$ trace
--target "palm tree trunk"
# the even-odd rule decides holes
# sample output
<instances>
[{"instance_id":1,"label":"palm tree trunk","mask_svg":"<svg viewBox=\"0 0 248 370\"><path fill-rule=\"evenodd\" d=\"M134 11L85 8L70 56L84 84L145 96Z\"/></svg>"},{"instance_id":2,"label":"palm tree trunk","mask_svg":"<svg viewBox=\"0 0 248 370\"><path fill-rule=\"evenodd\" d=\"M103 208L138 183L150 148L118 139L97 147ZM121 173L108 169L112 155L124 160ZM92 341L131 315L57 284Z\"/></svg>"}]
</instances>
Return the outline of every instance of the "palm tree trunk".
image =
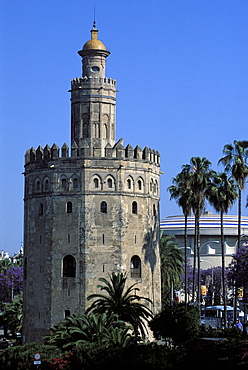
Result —
<instances>
[{"instance_id":1,"label":"palm tree trunk","mask_svg":"<svg viewBox=\"0 0 248 370\"><path fill-rule=\"evenodd\" d=\"M195 226L194 243L194 251L193 268L193 276L192 293L192 302L196 301L195 300L196 281L196 266L197 248L197 232L196 217L196 213L195 215Z\"/></svg>"},{"instance_id":2,"label":"palm tree trunk","mask_svg":"<svg viewBox=\"0 0 248 370\"><path fill-rule=\"evenodd\" d=\"M185 302L187 305L188 288L188 284L187 267L187 216L188 216L186 212L185 215L185 223L184 240L184 244L185 252L184 250L185 266Z\"/></svg>"},{"instance_id":3,"label":"palm tree trunk","mask_svg":"<svg viewBox=\"0 0 248 370\"><path fill-rule=\"evenodd\" d=\"M241 217L242 210L241 201L241 190L239 187L238 196L238 250L241 246Z\"/></svg>"},{"instance_id":4,"label":"palm tree trunk","mask_svg":"<svg viewBox=\"0 0 248 370\"><path fill-rule=\"evenodd\" d=\"M239 249L241 245L241 190L239 186L238 191L238 234L237 245L237 249ZM233 323L235 324L237 316L237 289L237 284L235 280L234 293L234 312Z\"/></svg>"},{"instance_id":5,"label":"palm tree trunk","mask_svg":"<svg viewBox=\"0 0 248 370\"><path fill-rule=\"evenodd\" d=\"M198 272L197 281L197 300L199 312L200 314L200 298L201 296L200 291L201 281L200 264L200 236L199 221L200 215L198 211L197 220L197 268Z\"/></svg>"},{"instance_id":6,"label":"palm tree trunk","mask_svg":"<svg viewBox=\"0 0 248 370\"><path fill-rule=\"evenodd\" d=\"M226 297L225 278L225 253L224 242L224 238L223 219L223 211L220 212L221 224L221 246L222 264L222 280L223 296L224 314L224 329L228 328L227 327L227 312L226 301Z\"/></svg>"}]
</instances>

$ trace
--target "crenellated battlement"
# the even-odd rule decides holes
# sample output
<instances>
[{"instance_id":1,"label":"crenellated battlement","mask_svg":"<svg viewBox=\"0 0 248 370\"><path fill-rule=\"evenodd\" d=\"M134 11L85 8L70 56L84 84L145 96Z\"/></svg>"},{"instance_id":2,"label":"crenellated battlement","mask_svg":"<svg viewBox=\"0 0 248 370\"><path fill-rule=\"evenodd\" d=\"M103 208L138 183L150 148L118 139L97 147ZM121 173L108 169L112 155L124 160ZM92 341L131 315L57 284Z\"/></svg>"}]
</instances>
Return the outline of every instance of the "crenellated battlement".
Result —
<instances>
[{"instance_id":1,"label":"crenellated battlement","mask_svg":"<svg viewBox=\"0 0 248 370\"><path fill-rule=\"evenodd\" d=\"M116 86L116 80L115 80L111 78L103 77L105 78L94 77L89 76L91 77L84 76L86 77L80 77L74 78L71 82L71 86L72 90L74 88L82 85L89 86L93 84L98 84L105 85L103 84L114 86Z\"/></svg>"},{"instance_id":2,"label":"crenellated battlement","mask_svg":"<svg viewBox=\"0 0 248 370\"><path fill-rule=\"evenodd\" d=\"M71 157L70 157L69 152L69 147L65 142L60 149L56 143L54 143L51 148L48 144L44 148L40 145L36 150L32 147L26 151L25 158L25 164L34 163L40 164L42 162L50 160L48 159L69 158L78 158L84 159L101 158L115 158L119 159L128 160L143 161L152 163L160 167L160 156L159 152L146 146L143 150L138 144L134 149L129 143L125 148L120 139L113 147L108 143L104 149L105 156L104 157L101 155L101 151L98 145L94 145L92 155L90 155L90 148L85 147L81 148L74 142L71 148Z\"/></svg>"}]
</instances>

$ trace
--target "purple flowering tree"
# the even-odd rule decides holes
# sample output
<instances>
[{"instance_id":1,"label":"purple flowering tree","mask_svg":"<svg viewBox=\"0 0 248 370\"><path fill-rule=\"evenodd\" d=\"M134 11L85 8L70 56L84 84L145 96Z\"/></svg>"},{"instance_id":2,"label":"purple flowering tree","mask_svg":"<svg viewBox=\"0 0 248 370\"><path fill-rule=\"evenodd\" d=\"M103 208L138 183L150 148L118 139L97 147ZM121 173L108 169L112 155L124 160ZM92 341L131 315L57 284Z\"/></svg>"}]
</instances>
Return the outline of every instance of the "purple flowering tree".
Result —
<instances>
[{"instance_id":1,"label":"purple flowering tree","mask_svg":"<svg viewBox=\"0 0 248 370\"><path fill-rule=\"evenodd\" d=\"M16 295L20 294L23 290L23 267L17 266L11 266L1 273L0 274L0 302L11 302Z\"/></svg>"},{"instance_id":2,"label":"purple flowering tree","mask_svg":"<svg viewBox=\"0 0 248 370\"><path fill-rule=\"evenodd\" d=\"M214 267L212 271L212 269L201 270L201 274L200 279L201 285L206 285L207 287L207 296L204 298L206 302L206 305L216 304L220 304L221 300L221 268L219 265L218 267ZM187 288L188 295L192 297L193 295L192 288L193 290L193 268L191 265L189 260L188 259L187 274ZM181 288L184 289L185 287L185 276L181 274ZM198 277L198 273L196 272L197 277ZM213 283L212 280L212 275L213 277Z\"/></svg>"},{"instance_id":3,"label":"purple flowering tree","mask_svg":"<svg viewBox=\"0 0 248 370\"><path fill-rule=\"evenodd\" d=\"M237 248L236 254L233 255L233 259L228 268L228 283L230 288L232 288L236 285L239 288L243 287L244 289L244 297L247 302L248 286L248 242L245 242L238 250Z\"/></svg>"}]
</instances>

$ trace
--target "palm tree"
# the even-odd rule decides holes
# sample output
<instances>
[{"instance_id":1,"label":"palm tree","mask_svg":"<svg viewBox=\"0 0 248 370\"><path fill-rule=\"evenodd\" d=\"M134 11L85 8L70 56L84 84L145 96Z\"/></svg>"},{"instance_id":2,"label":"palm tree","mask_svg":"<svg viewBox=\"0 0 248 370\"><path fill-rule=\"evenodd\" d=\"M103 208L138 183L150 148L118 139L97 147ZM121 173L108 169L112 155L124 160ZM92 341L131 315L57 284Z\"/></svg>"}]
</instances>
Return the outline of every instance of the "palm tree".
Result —
<instances>
[{"instance_id":1,"label":"palm tree","mask_svg":"<svg viewBox=\"0 0 248 370\"><path fill-rule=\"evenodd\" d=\"M203 157L204 158L196 157L192 157L190 161L192 174L191 177L192 202L192 206L195 217L195 255L197 255L198 280L197 283L197 295L198 305L200 305L200 227L199 225L200 217L205 206L206 192L211 174L212 171L210 169L211 162L207 158ZM195 269L195 262L194 264L194 271ZM193 292L194 295L194 289Z\"/></svg>"},{"instance_id":2,"label":"palm tree","mask_svg":"<svg viewBox=\"0 0 248 370\"><path fill-rule=\"evenodd\" d=\"M236 189L236 185L234 181L233 177L228 177L226 173L214 173L212 176L211 182L208 187L207 192L207 197L210 203L214 207L216 211L220 213L221 231L221 243L222 265L222 285L223 293L224 315L224 328L226 328L227 324L226 296L225 277L225 261L224 238L223 215L228 212L229 208L233 206L234 202L238 195Z\"/></svg>"},{"instance_id":3,"label":"palm tree","mask_svg":"<svg viewBox=\"0 0 248 370\"><path fill-rule=\"evenodd\" d=\"M98 280L104 284L96 286L102 291L104 291L108 294L93 294L88 296L87 300L95 299L91 306L88 308L87 313L92 312L96 314L105 313L108 315L117 315L118 319L130 324L133 326L136 338L137 339L139 330L143 338L147 332L145 322L152 318L153 316L152 312L145 304L152 304L152 301L148 298L138 296L136 293L140 289L136 288L137 283L130 286L125 290L126 281L127 277L127 273L117 273L113 272L109 277L110 281L104 278ZM140 303L144 300L144 304Z\"/></svg>"},{"instance_id":4,"label":"palm tree","mask_svg":"<svg viewBox=\"0 0 248 370\"><path fill-rule=\"evenodd\" d=\"M185 265L184 269L185 277L185 303L187 303L187 294L188 290L187 277L187 225L188 217L191 211L192 205L192 199L191 178L190 165L184 165L182 170L176 177L172 179L172 185L168 189L171 195L170 199L174 198L177 202L180 207L182 208L184 216L184 255Z\"/></svg>"},{"instance_id":5,"label":"palm tree","mask_svg":"<svg viewBox=\"0 0 248 370\"><path fill-rule=\"evenodd\" d=\"M238 186L238 249L240 248L241 234L241 215L242 211L241 204L241 199L242 191L245 187L245 181L248 176L248 167L247 163L248 153L248 141L236 141L235 139L233 145L227 144L224 146L223 151L224 157L221 158L218 163L222 163L225 167L224 170L232 175L236 181Z\"/></svg>"},{"instance_id":6,"label":"palm tree","mask_svg":"<svg viewBox=\"0 0 248 370\"><path fill-rule=\"evenodd\" d=\"M224 157L221 158L218 163L222 163L225 167L224 166L224 170L232 175L236 181L238 186L238 228L237 249L240 249L241 245L241 225L242 203L242 191L245 187L245 181L248 175L248 167L247 163L248 153L248 141L238 141L234 140L233 145L229 144L224 145L223 151ZM234 298L234 320L236 319L237 311L237 290L234 286L235 291Z\"/></svg>"},{"instance_id":7,"label":"palm tree","mask_svg":"<svg viewBox=\"0 0 248 370\"><path fill-rule=\"evenodd\" d=\"M161 272L161 276L163 291L165 294L165 287L170 287L172 292L174 287L180 283L180 276L184 273L183 264L183 259L181 250L178 248L173 235L167 236L161 234L160 239L160 250ZM171 299L173 299L172 294L171 295Z\"/></svg>"}]
</instances>

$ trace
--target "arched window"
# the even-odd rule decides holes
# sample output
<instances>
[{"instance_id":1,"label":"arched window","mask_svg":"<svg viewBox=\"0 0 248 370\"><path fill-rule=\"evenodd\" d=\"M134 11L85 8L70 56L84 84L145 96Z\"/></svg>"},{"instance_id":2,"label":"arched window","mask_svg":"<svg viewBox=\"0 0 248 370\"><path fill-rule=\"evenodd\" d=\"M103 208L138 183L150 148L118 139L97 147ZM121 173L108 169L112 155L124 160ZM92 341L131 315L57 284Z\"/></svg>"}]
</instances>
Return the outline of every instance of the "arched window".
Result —
<instances>
[{"instance_id":1,"label":"arched window","mask_svg":"<svg viewBox=\"0 0 248 370\"><path fill-rule=\"evenodd\" d=\"M103 213L107 213L107 203L104 201L102 201L100 205L100 212Z\"/></svg>"},{"instance_id":2,"label":"arched window","mask_svg":"<svg viewBox=\"0 0 248 370\"><path fill-rule=\"evenodd\" d=\"M49 190L49 180L47 179L45 179L44 184L44 189L45 191Z\"/></svg>"},{"instance_id":3,"label":"arched window","mask_svg":"<svg viewBox=\"0 0 248 370\"><path fill-rule=\"evenodd\" d=\"M63 258L63 267L62 276L65 277L75 277L76 275L76 261L74 257L70 255L68 255Z\"/></svg>"},{"instance_id":4,"label":"arched window","mask_svg":"<svg viewBox=\"0 0 248 370\"><path fill-rule=\"evenodd\" d=\"M66 207L66 212L68 213L72 213L72 202L68 201L70 202L67 202Z\"/></svg>"},{"instance_id":5,"label":"arched window","mask_svg":"<svg viewBox=\"0 0 248 370\"><path fill-rule=\"evenodd\" d=\"M111 178L110 178L107 180L108 188L112 188L113 186L113 182Z\"/></svg>"},{"instance_id":6,"label":"arched window","mask_svg":"<svg viewBox=\"0 0 248 370\"><path fill-rule=\"evenodd\" d=\"M133 214L137 214L138 211L137 206L137 202L135 201L133 202L132 203L132 212Z\"/></svg>"},{"instance_id":7,"label":"arched window","mask_svg":"<svg viewBox=\"0 0 248 370\"><path fill-rule=\"evenodd\" d=\"M39 180L36 181L36 186L35 187L36 191L40 191L41 189L41 185Z\"/></svg>"},{"instance_id":8,"label":"arched window","mask_svg":"<svg viewBox=\"0 0 248 370\"><path fill-rule=\"evenodd\" d=\"M76 188L78 188L78 178L74 178L73 181L73 186L74 190Z\"/></svg>"},{"instance_id":9,"label":"arched window","mask_svg":"<svg viewBox=\"0 0 248 370\"><path fill-rule=\"evenodd\" d=\"M63 178L62 181L62 189L65 190L66 190L67 182L65 178Z\"/></svg>"},{"instance_id":10,"label":"arched window","mask_svg":"<svg viewBox=\"0 0 248 370\"><path fill-rule=\"evenodd\" d=\"M142 190L142 181L140 180L139 179L137 183L138 185L138 190Z\"/></svg>"},{"instance_id":11,"label":"arched window","mask_svg":"<svg viewBox=\"0 0 248 370\"><path fill-rule=\"evenodd\" d=\"M127 179L127 187L130 191L131 187L131 180L129 179Z\"/></svg>"},{"instance_id":12,"label":"arched window","mask_svg":"<svg viewBox=\"0 0 248 370\"><path fill-rule=\"evenodd\" d=\"M94 178L94 186L95 188L99 188L99 179L98 178Z\"/></svg>"},{"instance_id":13,"label":"arched window","mask_svg":"<svg viewBox=\"0 0 248 370\"><path fill-rule=\"evenodd\" d=\"M131 278L141 278L141 262L140 258L136 255L131 258L130 266L131 274Z\"/></svg>"}]
</instances>

